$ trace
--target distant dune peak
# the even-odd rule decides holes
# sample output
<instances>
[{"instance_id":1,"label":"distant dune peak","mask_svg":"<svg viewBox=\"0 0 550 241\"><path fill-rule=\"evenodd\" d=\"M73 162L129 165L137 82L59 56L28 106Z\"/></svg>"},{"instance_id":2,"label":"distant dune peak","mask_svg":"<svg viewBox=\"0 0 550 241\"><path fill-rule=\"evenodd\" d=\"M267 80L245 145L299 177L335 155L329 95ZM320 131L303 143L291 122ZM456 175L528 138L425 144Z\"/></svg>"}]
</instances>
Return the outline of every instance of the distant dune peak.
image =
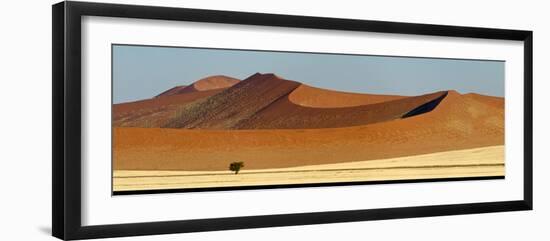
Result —
<instances>
[{"instance_id":1,"label":"distant dune peak","mask_svg":"<svg viewBox=\"0 0 550 241\"><path fill-rule=\"evenodd\" d=\"M189 93L200 91L206 91L211 90L228 88L240 82L240 80L235 78L223 75L212 75L214 76L209 76L198 80L189 85L185 86L186 85L178 86L174 87L166 91L165 91L155 97L161 97Z\"/></svg>"},{"instance_id":2,"label":"distant dune peak","mask_svg":"<svg viewBox=\"0 0 550 241\"><path fill-rule=\"evenodd\" d=\"M197 90L201 91L208 90L225 88L230 87L239 82L240 80L238 79L222 75L213 75L215 76L210 76L199 80L193 83L192 86Z\"/></svg>"}]
</instances>

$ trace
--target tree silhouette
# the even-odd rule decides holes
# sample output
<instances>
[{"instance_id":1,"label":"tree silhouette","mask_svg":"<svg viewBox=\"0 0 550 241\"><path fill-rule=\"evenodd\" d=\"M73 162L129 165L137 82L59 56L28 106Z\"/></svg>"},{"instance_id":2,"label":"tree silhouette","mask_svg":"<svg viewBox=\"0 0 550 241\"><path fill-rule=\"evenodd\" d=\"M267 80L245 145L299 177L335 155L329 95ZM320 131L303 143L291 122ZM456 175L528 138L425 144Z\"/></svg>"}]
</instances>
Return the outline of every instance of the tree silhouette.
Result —
<instances>
[{"instance_id":1,"label":"tree silhouette","mask_svg":"<svg viewBox=\"0 0 550 241\"><path fill-rule=\"evenodd\" d=\"M236 173L237 175L240 170L240 169L244 167L244 162L232 162L229 166L229 170L230 170Z\"/></svg>"}]
</instances>

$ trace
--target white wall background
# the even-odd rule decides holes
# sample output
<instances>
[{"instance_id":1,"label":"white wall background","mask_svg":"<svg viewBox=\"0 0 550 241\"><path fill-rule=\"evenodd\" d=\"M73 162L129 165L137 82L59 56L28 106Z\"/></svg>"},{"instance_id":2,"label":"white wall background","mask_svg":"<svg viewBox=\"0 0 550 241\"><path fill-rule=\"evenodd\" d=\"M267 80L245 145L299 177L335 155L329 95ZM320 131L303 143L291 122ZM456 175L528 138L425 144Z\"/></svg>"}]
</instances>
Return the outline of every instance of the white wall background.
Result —
<instances>
[{"instance_id":1,"label":"white wall background","mask_svg":"<svg viewBox=\"0 0 550 241\"><path fill-rule=\"evenodd\" d=\"M301 240L402 240L549 240L550 234L547 229L550 216L550 177L547 173L550 169L549 155L545 152L546 136L549 132L550 113L545 104L550 102L548 91L550 75L547 58L550 53L550 26L545 1L477 1L473 0L449 1L425 0L405 1L389 0L372 2L344 0L333 1L295 0L260 1L246 0L219 1L211 0L112 0L107 2L176 6L196 8L275 13L425 23L534 30L534 100L535 104L534 135L534 189L535 211L378 221L213 232L125 238L115 240ZM2 191L0 202L0 240L55 240L50 235L51 225L51 6L55 1L30 0L4 2L0 11L0 107L2 114L0 120L0 176Z\"/></svg>"}]
</instances>

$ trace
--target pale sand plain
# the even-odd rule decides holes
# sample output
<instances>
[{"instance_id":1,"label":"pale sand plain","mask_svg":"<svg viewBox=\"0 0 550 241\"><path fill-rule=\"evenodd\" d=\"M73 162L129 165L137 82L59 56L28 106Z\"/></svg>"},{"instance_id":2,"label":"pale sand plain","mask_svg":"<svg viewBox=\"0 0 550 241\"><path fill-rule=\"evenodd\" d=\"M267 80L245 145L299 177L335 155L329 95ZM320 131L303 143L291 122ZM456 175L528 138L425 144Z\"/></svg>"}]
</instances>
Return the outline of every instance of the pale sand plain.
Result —
<instances>
[{"instance_id":1,"label":"pale sand plain","mask_svg":"<svg viewBox=\"0 0 550 241\"><path fill-rule=\"evenodd\" d=\"M113 191L124 191L147 190L196 188L223 187L252 186L290 184L352 182L390 180L425 179L441 178L505 176L504 153L504 145L441 152L419 155L384 159L331 164L311 165L283 168L259 169L249 169L243 168L237 175L230 171L182 171L114 170L113 177Z\"/></svg>"}]
</instances>

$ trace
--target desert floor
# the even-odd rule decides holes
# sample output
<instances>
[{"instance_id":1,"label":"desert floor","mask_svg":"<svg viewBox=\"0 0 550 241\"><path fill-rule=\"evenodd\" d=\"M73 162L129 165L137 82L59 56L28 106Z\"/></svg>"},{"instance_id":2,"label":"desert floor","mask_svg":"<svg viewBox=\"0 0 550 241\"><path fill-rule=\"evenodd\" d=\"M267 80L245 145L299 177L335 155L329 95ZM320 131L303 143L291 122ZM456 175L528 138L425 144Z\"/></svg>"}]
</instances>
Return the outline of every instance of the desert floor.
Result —
<instances>
[{"instance_id":1,"label":"desert floor","mask_svg":"<svg viewBox=\"0 0 550 241\"><path fill-rule=\"evenodd\" d=\"M364 161L330 164L312 165L284 168L246 170L246 166L236 175L230 171L180 171L114 170L113 183L113 191L120 191L197 188L264 185L321 183L367 181L421 179L467 177L503 176L505 172L504 163L504 145L493 146L402 157Z\"/></svg>"}]
</instances>

